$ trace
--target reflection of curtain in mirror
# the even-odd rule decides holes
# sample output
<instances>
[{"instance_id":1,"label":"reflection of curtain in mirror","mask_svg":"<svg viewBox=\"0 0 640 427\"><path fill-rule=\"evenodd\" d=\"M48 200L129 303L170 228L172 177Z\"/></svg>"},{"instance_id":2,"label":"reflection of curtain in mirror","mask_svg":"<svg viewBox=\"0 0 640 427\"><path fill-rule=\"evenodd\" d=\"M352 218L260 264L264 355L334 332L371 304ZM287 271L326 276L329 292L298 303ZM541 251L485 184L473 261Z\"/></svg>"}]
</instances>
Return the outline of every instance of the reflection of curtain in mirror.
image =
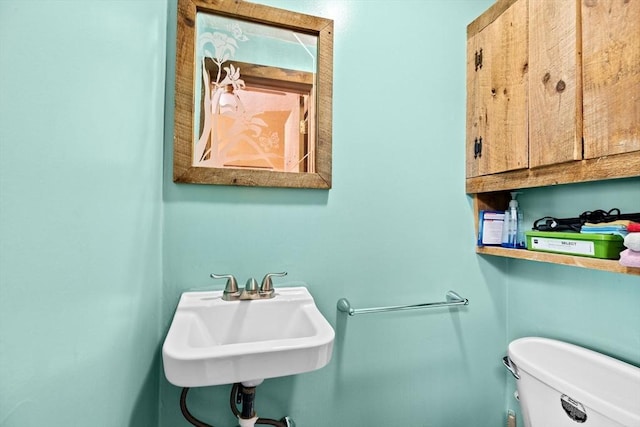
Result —
<instances>
[{"instance_id":1,"label":"reflection of curtain in mirror","mask_svg":"<svg viewBox=\"0 0 640 427\"><path fill-rule=\"evenodd\" d=\"M201 98L198 103L200 115L199 121L201 130L194 154L193 165L208 167L254 168L290 172L314 172L314 135L315 129L313 93L312 85L300 82L308 75L300 72L251 64L232 62L226 62L221 74L222 64L217 64L211 57L203 60ZM220 82L211 80L214 76L223 77ZM252 70L248 75L240 75L241 71ZM235 80L229 78L229 71L234 76Z\"/></svg>"},{"instance_id":2,"label":"reflection of curtain in mirror","mask_svg":"<svg viewBox=\"0 0 640 427\"><path fill-rule=\"evenodd\" d=\"M240 108L219 108L214 116L212 135L217 136L219 143L219 156L225 167L237 167L266 169L280 171L284 171L285 145L292 129L297 130L295 123L296 118L290 119L291 113L287 104L287 94L279 91L267 91L246 86L244 90L237 91L234 97ZM222 95L220 99L220 104L226 103Z\"/></svg>"}]
</instances>

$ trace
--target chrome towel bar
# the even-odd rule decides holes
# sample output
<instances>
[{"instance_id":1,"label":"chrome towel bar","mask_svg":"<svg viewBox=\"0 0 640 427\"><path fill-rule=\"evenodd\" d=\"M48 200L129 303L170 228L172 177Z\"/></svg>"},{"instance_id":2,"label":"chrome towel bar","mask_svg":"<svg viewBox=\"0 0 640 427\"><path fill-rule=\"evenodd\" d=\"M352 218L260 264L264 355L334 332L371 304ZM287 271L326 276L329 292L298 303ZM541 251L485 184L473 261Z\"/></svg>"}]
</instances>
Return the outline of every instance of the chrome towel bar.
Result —
<instances>
[{"instance_id":1,"label":"chrome towel bar","mask_svg":"<svg viewBox=\"0 0 640 427\"><path fill-rule=\"evenodd\" d=\"M454 291L449 291L446 295L446 301L442 302L426 303L410 305L405 305L356 309L352 308L350 302L345 298L341 298L337 303L337 309L342 312L344 312L351 316L359 314L382 312L431 308L466 305L469 305L469 300L462 297Z\"/></svg>"}]
</instances>

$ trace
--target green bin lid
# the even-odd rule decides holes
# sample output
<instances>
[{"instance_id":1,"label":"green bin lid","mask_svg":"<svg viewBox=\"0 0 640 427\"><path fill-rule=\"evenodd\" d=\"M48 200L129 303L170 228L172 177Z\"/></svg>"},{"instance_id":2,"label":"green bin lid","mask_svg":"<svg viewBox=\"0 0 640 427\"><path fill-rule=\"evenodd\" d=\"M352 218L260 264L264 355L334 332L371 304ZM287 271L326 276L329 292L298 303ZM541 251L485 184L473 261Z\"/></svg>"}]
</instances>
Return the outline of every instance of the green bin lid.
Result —
<instances>
[{"instance_id":1,"label":"green bin lid","mask_svg":"<svg viewBox=\"0 0 640 427\"><path fill-rule=\"evenodd\" d=\"M622 241L624 240L622 236L615 234L600 234L590 233L568 232L554 232L532 231L528 231L524 233L528 237L541 237L561 239L567 239L591 241Z\"/></svg>"}]
</instances>

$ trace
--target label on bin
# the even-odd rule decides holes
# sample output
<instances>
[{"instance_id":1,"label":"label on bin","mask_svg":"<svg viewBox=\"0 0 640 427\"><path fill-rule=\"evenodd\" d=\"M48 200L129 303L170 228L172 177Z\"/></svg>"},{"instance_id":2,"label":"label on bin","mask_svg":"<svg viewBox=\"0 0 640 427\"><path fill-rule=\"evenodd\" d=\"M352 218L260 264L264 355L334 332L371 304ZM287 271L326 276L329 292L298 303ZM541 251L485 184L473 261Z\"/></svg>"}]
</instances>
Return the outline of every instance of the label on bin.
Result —
<instances>
[{"instance_id":1,"label":"label on bin","mask_svg":"<svg viewBox=\"0 0 640 427\"><path fill-rule=\"evenodd\" d=\"M560 252L570 254L590 255L595 256L595 246L593 241L585 241L565 239L558 239L538 237L531 237L531 249L547 251Z\"/></svg>"}]
</instances>

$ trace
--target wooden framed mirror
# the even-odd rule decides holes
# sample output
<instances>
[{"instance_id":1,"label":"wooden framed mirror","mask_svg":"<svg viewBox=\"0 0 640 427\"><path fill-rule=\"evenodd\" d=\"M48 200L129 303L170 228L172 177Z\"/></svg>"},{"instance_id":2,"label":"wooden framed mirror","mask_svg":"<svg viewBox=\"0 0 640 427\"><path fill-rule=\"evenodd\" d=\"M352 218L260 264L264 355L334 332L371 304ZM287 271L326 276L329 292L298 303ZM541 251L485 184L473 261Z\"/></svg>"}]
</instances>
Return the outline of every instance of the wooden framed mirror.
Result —
<instances>
[{"instance_id":1,"label":"wooden framed mirror","mask_svg":"<svg viewBox=\"0 0 640 427\"><path fill-rule=\"evenodd\" d=\"M331 189L332 128L333 20L302 14L239 0L178 0L177 27L173 182L251 186Z\"/></svg>"}]
</instances>

